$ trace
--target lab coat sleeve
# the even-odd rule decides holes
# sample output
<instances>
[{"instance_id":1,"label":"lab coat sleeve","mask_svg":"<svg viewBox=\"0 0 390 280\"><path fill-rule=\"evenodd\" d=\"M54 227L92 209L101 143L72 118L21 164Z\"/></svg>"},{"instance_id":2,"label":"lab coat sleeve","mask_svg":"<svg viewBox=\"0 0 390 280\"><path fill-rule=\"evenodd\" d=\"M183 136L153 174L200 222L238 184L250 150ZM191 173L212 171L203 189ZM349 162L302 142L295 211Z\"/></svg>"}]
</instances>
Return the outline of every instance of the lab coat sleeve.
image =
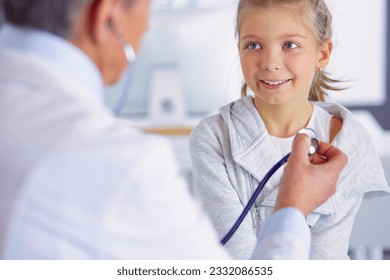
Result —
<instances>
[{"instance_id":1,"label":"lab coat sleeve","mask_svg":"<svg viewBox=\"0 0 390 280\"><path fill-rule=\"evenodd\" d=\"M283 208L272 215L263 226L259 234L259 240L255 250L252 256L252 259L266 259L277 260L300 259L308 259L309 255L311 239L310 231L303 214L299 210L292 208Z\"/></svg>"}]
</instances>

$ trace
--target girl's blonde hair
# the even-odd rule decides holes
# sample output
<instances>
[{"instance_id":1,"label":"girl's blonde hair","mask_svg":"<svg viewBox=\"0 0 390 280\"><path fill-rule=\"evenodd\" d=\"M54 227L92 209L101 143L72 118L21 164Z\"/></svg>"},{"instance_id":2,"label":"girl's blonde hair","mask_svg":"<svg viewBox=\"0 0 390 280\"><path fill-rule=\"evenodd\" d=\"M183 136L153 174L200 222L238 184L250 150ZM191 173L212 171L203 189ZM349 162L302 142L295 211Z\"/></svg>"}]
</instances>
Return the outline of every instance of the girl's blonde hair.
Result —
<instances>
[{"instance_id":1,"label":"girl's blonde hair","mask_svg":"<svg viewBox=\"0 0 390 280\"><path fill-rule=\"evenodd\" d=\"M244 8L248 8L259 9L268 7L272 5L289 5L290 7L299 11L302 18L303 22L312 32L319 45L332 37L332 16L324 0L240 0L238 5L237 14L236 34L238 38L243 17L243 13L242 12ZM326 72L319 70L321 71L316 71L311 87L309 95L309 100L316 101L324 101L327 95L326 90L339 91L345 89L337 87L334 84L342 81L330 78ZM247 85L245 82L242 88L242 96L246 96L247 92Z\"/></svg>"}]
</instances>

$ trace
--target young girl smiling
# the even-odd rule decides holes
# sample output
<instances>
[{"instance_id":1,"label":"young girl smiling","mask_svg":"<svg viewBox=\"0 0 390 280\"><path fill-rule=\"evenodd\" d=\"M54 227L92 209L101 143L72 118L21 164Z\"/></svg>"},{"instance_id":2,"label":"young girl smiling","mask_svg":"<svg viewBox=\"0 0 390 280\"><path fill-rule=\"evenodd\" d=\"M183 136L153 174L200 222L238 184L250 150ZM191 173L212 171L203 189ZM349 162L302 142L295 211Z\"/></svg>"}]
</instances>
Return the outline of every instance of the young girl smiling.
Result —
<instances>
[{"instance_id":1,"label":"young girl smiling","mask_svg":"<svg viewBox=\"0 0 390 280\"><path fill-rule=\"evenodd\" d=\"M348 259L349 239L354 219L364 197L381 195L389 191L380 161L369 136L348 110L338 104L325 102L327 90L338 90L333 79L329 78L324 70L328 63L332 52L332 18L324 0L241 0L238 5L237 24L238 45L242 69L245 81L242 98L221 108L217 114L202 120L192 133L190 146L194 175L194 189L204 205L221 237L227 233L238 217L264 175L278 160L289 152L294 137L300 129L307 127L314 129L317 133L319 140L331 143L348 155L349 161L338 182L336 194L306 218L312 234L311 259ZM266 185L246 218L226 246L236 259L248 259L255 245L258 233L266 218L270 216L276 200L282 170L279 170ZM246 94L249 87L254 96Z\"/></svg>"}]
</instances>

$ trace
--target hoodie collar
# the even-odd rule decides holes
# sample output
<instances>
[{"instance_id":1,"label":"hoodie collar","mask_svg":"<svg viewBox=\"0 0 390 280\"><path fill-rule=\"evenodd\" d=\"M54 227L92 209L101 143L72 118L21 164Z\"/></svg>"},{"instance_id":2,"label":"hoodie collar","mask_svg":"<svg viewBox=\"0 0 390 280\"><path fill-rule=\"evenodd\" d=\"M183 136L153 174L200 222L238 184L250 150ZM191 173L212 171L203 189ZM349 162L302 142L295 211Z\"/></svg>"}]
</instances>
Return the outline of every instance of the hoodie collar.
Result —
<instances>
[{"instance_id":1,"label":"hoodie collar","mask_svg":"<svg viewBox=\"0 0 390 280\"><path fill-rule=\"evenodd\" d=\"M221 108L220 113L228 127L231 144L232 156L234 161L246 170L260 182L266 174L275 163L280 160L281 156L276 151L267 131L264 123L257 111L253 102L253 97L247 96ZM281 175L282 170L278 170L276 174L270 180L264 188L270 191L276 188L278 184L278 179Z\"/></svg>"}]
</instances>

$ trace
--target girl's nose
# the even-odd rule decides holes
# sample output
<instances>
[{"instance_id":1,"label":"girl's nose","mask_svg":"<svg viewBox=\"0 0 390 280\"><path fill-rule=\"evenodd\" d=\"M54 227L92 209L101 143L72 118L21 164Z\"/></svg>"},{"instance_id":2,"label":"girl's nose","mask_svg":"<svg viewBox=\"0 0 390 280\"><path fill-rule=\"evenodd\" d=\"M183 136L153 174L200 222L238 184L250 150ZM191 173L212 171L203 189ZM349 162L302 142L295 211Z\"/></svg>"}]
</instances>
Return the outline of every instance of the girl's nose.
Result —
<instances>
[{"instance_id":1,"label":"girl's nose","mask_svg":"<svg viewBox=\"0 0 390 280\"><path fill-rule=\"evenodd\" d=\"M264 70L269 71L271 72L280 70L282 68L281 63L278 56L275 51L269 50L269 51L264 53L262 58L262 62L261 65Z\"/></svg>"}]
</instances>

